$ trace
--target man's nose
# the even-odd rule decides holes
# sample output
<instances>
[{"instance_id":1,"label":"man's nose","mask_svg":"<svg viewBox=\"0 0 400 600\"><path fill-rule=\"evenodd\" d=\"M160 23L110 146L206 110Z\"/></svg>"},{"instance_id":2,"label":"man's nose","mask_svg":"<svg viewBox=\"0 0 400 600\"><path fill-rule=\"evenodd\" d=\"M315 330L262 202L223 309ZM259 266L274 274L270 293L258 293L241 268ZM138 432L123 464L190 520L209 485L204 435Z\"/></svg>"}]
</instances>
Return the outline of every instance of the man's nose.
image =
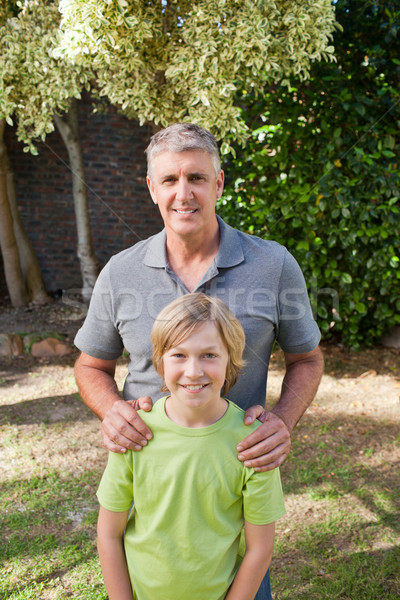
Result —
<instances>
[{"instance_id":1,"label":"man's nose","mask_svg":"<svg viewBox=\"0 0 400 600\"><path fill-rule=\"evenodd\" d=\"M191 191L190 183L184 178L182 177L178 180L177 185L176 196L178 200L186 201L191 199L192 192Z\"/></svg>"}]
</instances>

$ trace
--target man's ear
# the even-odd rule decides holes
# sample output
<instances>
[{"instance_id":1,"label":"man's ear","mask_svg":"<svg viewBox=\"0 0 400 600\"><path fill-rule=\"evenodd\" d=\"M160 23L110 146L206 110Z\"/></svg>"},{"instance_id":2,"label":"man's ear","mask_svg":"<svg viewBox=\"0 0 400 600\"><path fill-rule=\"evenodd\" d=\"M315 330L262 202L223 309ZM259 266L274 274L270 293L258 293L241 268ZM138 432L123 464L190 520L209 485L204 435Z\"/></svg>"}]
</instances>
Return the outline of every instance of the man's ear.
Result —
<instances>
[{"instance_id":1,"label":"man's ear","mask_svg":"<svg viewBox=\"0 0 400 600\"><path fill-rule=\"evenodd\" d=\"M154 187L150 178L149 175L147 175L146 180L147 185L152 199L155 204L158 204Z\"/></svg>"},{"instance_id":2,"label":"man's ear","mask_svg":"<svg viewBox=\"0 0 400 600\"><path fill-rule=\"evenodd\" d=\"M218 173L217 182L217 199L219 199L222 195L224 187L224 172L221 168L219 175Z\"/></svg>"}]
</instances>

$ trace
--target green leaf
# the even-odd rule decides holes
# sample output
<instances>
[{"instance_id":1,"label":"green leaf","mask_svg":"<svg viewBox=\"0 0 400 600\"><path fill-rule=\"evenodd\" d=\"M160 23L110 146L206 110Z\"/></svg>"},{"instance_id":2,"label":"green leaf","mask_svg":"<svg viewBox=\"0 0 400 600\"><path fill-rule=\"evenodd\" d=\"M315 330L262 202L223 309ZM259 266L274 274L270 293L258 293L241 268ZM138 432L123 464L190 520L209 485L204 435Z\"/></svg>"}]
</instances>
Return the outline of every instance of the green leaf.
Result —
<instances>
[{"instance_id":1,"label":"green leaf","mask_svg":"<svg viewBox=\"0 0 400 600\"><path fill-rule=\"evenodd\" d=\"M363 314L367 312L367 307L364 303L360 302L358 302L355 306L356 311L359 313Z\"/></svg>"},{"instance_id":2,"label":"green leaf","mask_svg":"<svg viewBox=\"0 0 400 600\"><path fill-rule=\"evenodd\" d=\"M352 283L353 280L350 274L348 273L342 273L341 275L341 279L343 283L349 284Z\"/></svg>"},{"instance_id":3,"label":"green leaf","mask_svg":"<svg viewBox=\"0 0 400 600\"><path fill-rule=\"evenodd\" d=\"M302 250L300 249L309 250L309 243L307 240L303 240L303 241L298 242L296 246L296 250Z\"/></svg>"},{"instance_id":4,"label":"green leaf","mask_svg":"<svg viewBox=\"0 0 400 600\"><path fill-rule=\"evenodd\" d=\"M400 261L399 257L395 256L392 256L389 262L390 266L394 268L398 268L400 263Z\"/></svg>"}]
</instances>

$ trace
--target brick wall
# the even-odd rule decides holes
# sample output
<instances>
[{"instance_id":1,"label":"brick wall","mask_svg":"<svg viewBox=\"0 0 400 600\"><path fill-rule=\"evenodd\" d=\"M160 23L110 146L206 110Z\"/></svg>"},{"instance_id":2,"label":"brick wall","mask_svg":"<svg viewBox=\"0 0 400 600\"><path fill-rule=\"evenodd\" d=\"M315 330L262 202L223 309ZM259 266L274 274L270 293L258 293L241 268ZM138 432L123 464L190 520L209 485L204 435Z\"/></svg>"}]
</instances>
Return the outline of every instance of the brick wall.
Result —
<instances>
[{"instance_id":1,"label":"brick wall","mask_svg":"<svg viewBox=\"0 0 400 600\"><path fill-rule=\"evenodd\" d=\"M106 112L93 114L90 98L85 98L80 104L79 126L86 171L86 180L89 192L89 207L95 252L100 264L104 265L112 255L157 232L162 228L162 222L156 206L152 202L145 182L146 168L144 150L152 133L150 126L140 127L138 123L119 115L113 107L107 107ZM49 291L81 286L79 263L76 254L76 232L71 181L67 151L57 131L49 135L44 143L38 145L39 157L23 152L23 145L18 142L12 128L7 128L6 139L11 164L14 172L17 198L23 222L39 260L46 286ZM0 295L4 296L6 292L3 272L0 272Z\"/></svg>"}]
</instances>

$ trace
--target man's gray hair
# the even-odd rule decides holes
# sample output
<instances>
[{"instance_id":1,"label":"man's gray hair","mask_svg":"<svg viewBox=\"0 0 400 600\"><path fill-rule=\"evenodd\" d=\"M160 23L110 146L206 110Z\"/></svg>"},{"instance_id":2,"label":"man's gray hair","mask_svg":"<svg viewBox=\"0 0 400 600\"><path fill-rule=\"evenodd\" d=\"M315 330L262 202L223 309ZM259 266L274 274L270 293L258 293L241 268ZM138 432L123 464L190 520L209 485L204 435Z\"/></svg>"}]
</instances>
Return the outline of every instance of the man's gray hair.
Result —
<instances>
[{"instance_id":1,"label":"man's gray hair","mask_svg":"<svg viewBox=\"0 0 400 600\"><path fill-rule=\"evenodd\" d=\"M214 136L207 130L193 123L177 123L162 130L153 135L148 146L145 151L147 158L147 174L151 179L152 173L153 160L156 155L166 151L177 153L196 150L206 152L209 154L212 160L216 176L218 176L221 168L221 164L218 146Z\"/></svg>"}]
</instances>

